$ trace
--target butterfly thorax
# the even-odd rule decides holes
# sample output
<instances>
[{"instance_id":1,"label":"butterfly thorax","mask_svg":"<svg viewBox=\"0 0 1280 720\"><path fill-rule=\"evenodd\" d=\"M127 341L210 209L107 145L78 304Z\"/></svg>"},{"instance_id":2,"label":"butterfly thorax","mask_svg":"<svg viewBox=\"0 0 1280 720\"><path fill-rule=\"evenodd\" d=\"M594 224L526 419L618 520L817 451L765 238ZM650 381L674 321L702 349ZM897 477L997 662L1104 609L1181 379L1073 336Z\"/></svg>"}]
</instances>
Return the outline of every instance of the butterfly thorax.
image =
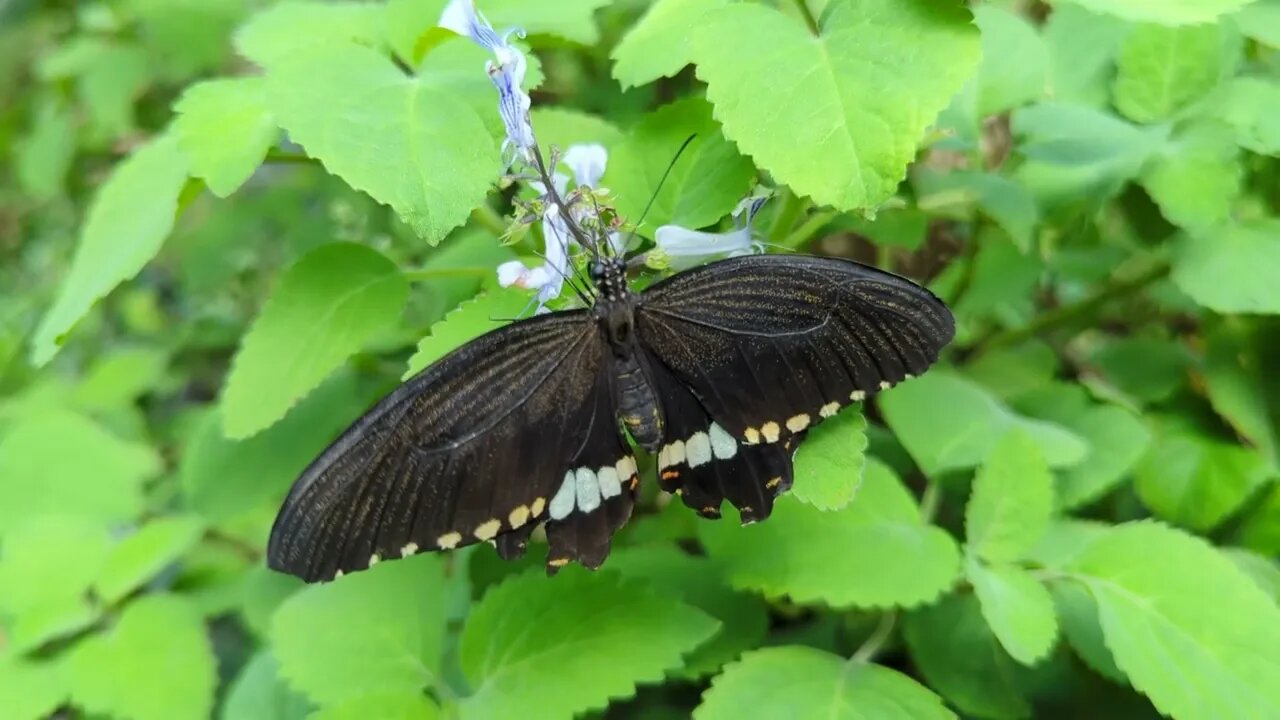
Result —
<instances>
[{"instance_id":1,"label":"butterfly thorax","mask_svg":"<svg viewBox=\"0 0 1280 720\"><path fill-rule=\"evenodd\" d=\"M634 333L636 296L627 285L624 266L618 259L593 263L591 275L598 291L593 311L610 349L614 393L618 419L639 445L651 451L656 451L661 442L663 434L663 417L650 373L645 363Z\"/></svg>"}]
</instances>

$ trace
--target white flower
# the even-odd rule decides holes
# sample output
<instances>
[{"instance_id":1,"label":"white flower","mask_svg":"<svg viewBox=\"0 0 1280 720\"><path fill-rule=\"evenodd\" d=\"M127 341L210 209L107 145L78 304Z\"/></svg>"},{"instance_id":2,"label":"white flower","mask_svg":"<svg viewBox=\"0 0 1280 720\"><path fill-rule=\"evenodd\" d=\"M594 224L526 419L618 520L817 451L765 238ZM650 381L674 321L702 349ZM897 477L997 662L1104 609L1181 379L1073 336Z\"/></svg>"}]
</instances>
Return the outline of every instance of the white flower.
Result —
<instances>
[{"instance_id":1,"label":"white flower","mask_svg":"<svg viewBox=\"0 0 1280 720\"><path fill-rule=\"evenodd\" d=\"M440 16L438 25L470 39L494 53L496 61L486 62L486 69L492 82L499 92L499 111L504 123L507 136L503 146L504 154L511 147L527 162L531 157L531 150L535 141L529 119L530 97L521 87L527 70L527 62L520 50L509 43L513 29L500 36L483 15L476 10L473 0L450 0Z\"/></svg>"},{"instance_id":2,"label":"white flower","mask_svg":"<svg viewBox=\"0 0 1280 720\"><path fill-rule=\"evenodd\" d=\"M573 172L576 181L579 186L596 187L604 174L607 164L607 151L601 144L574 144L567 149L561 161Z\"/></svg>"},{"instance_id":3,"label":"white flower","mask_svg":"<svg viewBox=\"0 0 1280 720\"><path fill-rule=\"evenodd\" d=\"M764 247L753 239L752 225L755 215L767 199L766 197L747 197L734 209L733 216L738 219L738 227L734 230L720 233L702 232L675 225L663 225L655 231L654 241L659 251L668 258L671 268L683 269L697 264L707 257L716 256L734 256L761 252Z\"/></svg>"}]
</instances>

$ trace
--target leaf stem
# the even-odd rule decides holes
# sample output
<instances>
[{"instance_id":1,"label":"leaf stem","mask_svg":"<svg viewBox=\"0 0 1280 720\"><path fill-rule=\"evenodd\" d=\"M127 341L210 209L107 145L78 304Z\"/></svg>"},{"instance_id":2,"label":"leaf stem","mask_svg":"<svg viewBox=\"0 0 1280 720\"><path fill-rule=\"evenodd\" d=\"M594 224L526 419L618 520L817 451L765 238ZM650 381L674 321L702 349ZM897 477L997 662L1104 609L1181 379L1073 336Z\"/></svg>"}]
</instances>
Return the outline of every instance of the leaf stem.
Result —
<instances>
[{"instance_id":1,"label":"leaf stem","mask_svg":"<svg viewBox=\"0 0 1280 720\"><path fill-rule=\"evenodd\" d=\"M838 216L837 211L820 211L811 215L788 235L780 244L785 248L795 250L811 241L816 233Z\"/></svg>"},{"instance_id":2,"label":"leaf stem","mask_svg":"<svg viewBox=\"0 0 1280 720\"><path fill-rule=\"evenodd\" d=\"M942 494L939 483L926 479L926 484L919 505L919 510L922 520L926 523L932 523L940 507Z\"/></svg>"},{"instance_id":3,"label":"leaf stem","mask_svg":"<svg viewBox=\"0 0 1280 720\"><path fill-rule=\"evenodd\" d=\"M979 344L985 349L1012 345L1050 330L1067 325L1090 316L1110 301L1138 291L1167 276L1173 268L1168 261L1160 261L1156 265L1133 277L1121 280L1111 280L1089 296L1078 302L1058 307L1040 314L1036 319L1021 327L993 334Z\"/></svg>"},{"instance_id":4,"label":"leaf stem","mask_svg":"<svg viewBox=\"0 0 1280 720\"><path fill-rule=\"evenodd\" d=\"M850 663L866 663L870 661L880 652L891 637L895 628L898 615L897 611L890 611L881 616L880 623L849 660Z\"/></svg>"},{"instance_id":5,"label":"leaf stem","mask_svg":"<svg viewBox=\"0 0 1280 720\"><path fill-rule=\"evenodd\" d=\"M804 209L805 201L799 197L788 188L784 188L780 206L768 233L768 240L773 244L783 244L795 226Z\"/></svg>"},{"instance_id":6,"label":"leaf stem","mask_svg":"<svg viewBox=\"0 0 1280 720\"><path fill-rule=\"evenodd\" d=\"M820 29L816 19L807 4L807 0L794 0L794 2L805 21L811 32L816 36L820 34Z\"/></svg>"}]
</instances>

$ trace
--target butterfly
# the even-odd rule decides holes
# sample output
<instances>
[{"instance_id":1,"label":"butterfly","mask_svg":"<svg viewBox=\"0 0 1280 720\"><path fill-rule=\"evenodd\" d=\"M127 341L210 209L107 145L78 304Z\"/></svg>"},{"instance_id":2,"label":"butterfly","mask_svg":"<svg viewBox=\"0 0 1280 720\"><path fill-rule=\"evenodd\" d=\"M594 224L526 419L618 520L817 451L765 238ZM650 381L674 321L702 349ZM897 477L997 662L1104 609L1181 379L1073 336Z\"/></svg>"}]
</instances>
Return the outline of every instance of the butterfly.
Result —
<instances>
[{"instance_id":1,"label":"butterfly","mask_svg":"<svg viewBox=\"0 0 1280 720\"><path fill-rule=\"evenodd\" d=\"M671 275L640 292L632 290L621 258L597 258L590 263L591 305L522 319L468 342L404 383L367 411L311 463L292 487L274 523L268 547L268 565L308 581L328 580L394 558L490 541L505 560L522 556L536 526L545 525L550 573L573 561L594 569L605 561L613 537L631 516L640 478L633 444L655 456L659 486L705 518L718 518L727 499L746 523L764 520L793 481L793 453L809 429L853 404L927 370L954 335L954 319L944 303L927 290L891 273L845 259L800 255L748 255L715 262Z\"/></svg>"}]
</instances>

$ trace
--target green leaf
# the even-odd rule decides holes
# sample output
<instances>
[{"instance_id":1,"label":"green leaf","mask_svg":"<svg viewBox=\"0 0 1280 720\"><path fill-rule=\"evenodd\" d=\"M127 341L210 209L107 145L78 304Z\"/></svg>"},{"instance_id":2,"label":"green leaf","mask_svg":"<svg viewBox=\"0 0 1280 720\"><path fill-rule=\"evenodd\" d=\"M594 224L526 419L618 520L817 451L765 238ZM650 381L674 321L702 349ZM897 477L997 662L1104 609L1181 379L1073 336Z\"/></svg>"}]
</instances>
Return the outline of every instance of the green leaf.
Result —
<instances>
[{"instance_id":1,"label":"green leaf","mask_svg":"<svg viewBox=\"0 0 1280 720\"><path fill-rule=\"evenodd\" d=\"M1276 292L1273 269L1280 266L1280 219L1264 218L1245 223L1224 225L1214 229L1191 233L1177 248L1172 278L1179 288L1205 307L1221 313L1280 313L1280 293Z\"/></svg>"},{"instance_id":2,"label":"green leaf","mask_svg":"<svg viewBox=\"0 0 1280 720\"><path fill-rule=\"evenodd\" d=\"M612 74L624 89L649 83L660 78L673 76L693 60L690 44L690 38L705 14L726 4L728 0L657 0L617 44L610 55L614 62Z\"/></svg>"},{"instance_id":3,"label":"green leaf","mask_svg":"<svg viewBox=\"0 0 1280 720\"><path fill-rule=\"evenodd\" d=\"M1257 551L1273 555L1280 555L1280 484L1277 484L1259 500L1255 509L1245 518L1237 534L1240 542L1247 547Z\"/></svg>"},{"instance_id":4,"label":"green leaf","mask_svg":"<svg viewBox=\"0 0 1280 720\"><path fill-rule=\"evenodd\" d=\"M1163 147L1167 140L1167 130L1160 128L1142 128L1106 112L1082 106L1051 102L1045 102L1016 111L1013 118L1013 133L1028 138L1021 150L1028 158L1057 165L1097 168L1111 179L1124 179L1137 173L1151 155Z\"/></svg>"},{"instance_id":5,"label":"green leaf","mask_svg":"<svg viewBox=\"0 0 1280 720\"><path fill-rule=\"evenodd\" d=\"M336 2L302 2L291 0L275 4L257 13L235 33L234 43L239 54L267 69L315 48L331 47L351 42L376 48L385 43L383 9L379 4L352 0Z\"/></svg>"},{"instance_id":6,"label":"green leaf","mask_svg":"<svg viewBox=\"0 0 1280 720\"><path fill-rule=\"evenodd\" d=\"M157 388L164 382L169 358L165 352L154 347L121 345L99 355L75 388L74 403L77 407L93 411L115 411L129 406L146 393Z\"/></svg>"},{"instance_id":7,"label":"green leaf","mask_svg":"<svg viewBox=\"0 0 1280 720\"><path fill-rule=\"evenodd\" d=\"M859 484L865 464L868 443L866 435L867 423L859 408L859 412L844 412L811 430L795 455L794 484L791 493L796 499L822 510L837 510L846 506L852 499Z\"/></svg>"},{"instance_id":8,"label":"green leaf","mask_svg":"<svg viewBox=\"0 0 1280 720\"><path fill-rule=\"evenodd\" d=\"M271 619L279 606L288 598L305 587L304 583L296 577L272 571L263 564L249 570L243 577L240 594L242 618L247 629L256 635L265 638L269 633Z\"/></svg>"},{"instance_id":9,"label":"green leaf","mask_svg":"<svg viewBox=\"0 0 1280 720\"><path fill-rule=\"evenodd\" d=\"M213 194L225 198L241 186L256 170L279 133L275 120L267 106L265 83L261 77L241 77L205 81L188 87L174 107L177 116L174 122L174 129L179 145L188 158L192 175L204 180Z\"/></svg>"},{"instance_id":10,"label":"green leaf","mask_svg":"<svg viewBox=\"0 0 1280 720\"><path fill-rule=\"evenodd\" d=\"M1117 61L1117 73L1113 88L1115 106L1127 117L1138 122L1147 123L1168 119L1181 109L1205 96L1216 86L1224 72L1223 36L1220 26L1210 24L1179 27L1149 24L1136 27L1123 41Z\"/></svg>"},{"instance_id":11,"label":"green leaf","mask_svg":"<svg viewBox=\"0 0 1280 720\"><path fill-rule=\"evenodd\" d=\"M1116 665L1113 657L1106 646L1099 618L1097 605L1087 589L1078 584L1061 582L1053 585L1052 592L1058 617L1065 638L1080 659L1089 667L1102 676L1121 684L1128 684L1128 678Z\"/></svg>"},{"instance_id":12,"label":"green leaf","mask_svg":"<svg viewBox=\"0 0 1280 720\"><path fill-rule=\"evenodd\" d=\"M159 73L176 81L185 81L196 75L216 70L229 53L228 40L232 30L244 14L247 4L246 0L129 0L127 5L139 22L138 33Z\"/></svg>"},{"instance_id":13,"label":"green leaf","mask_svg":"<svg viewBox=\"0 0 1280 720\"><path fill-rule=\"evenodd\" d=\"M79 643L70 659L71 694L73 702L91 712L140 720L201 720L208 718L212 709L216 679L214 655L202 619L190 602L175 596L149 595L127 606L112 630Z\"/></svg>"},{"instance_id":14,"label":"green leaf","mask_svg":"<svg viewBox=\"0 0 1280 720\"><path fill-rule=\"evenodd\" d=\"M1027 571L1012 565L987 566L970 555L965 562L966 574L979 600L983 616L1004 649L1016 660L1025 665L1032 665L1045 658L1053 648L1056 639L1057 625L1053 601L1048 591Z\"/></svg>"},{"instance_id":15,"label":"green leaf","mask_svg":"<svg viewBox=\"0 0 1280 720\"><path fill-rule=\"evenodd\" d=\"M610 4L610 0L543 0L537 3L530 3L525 0L482 0L479 8L499 32L508 28L518 27L530 34L546 34L564 38L585 45L593 45L599 41L599 35L594 18L597 10Z\"/></svg>"},{"instance_id":16,"label":"green leaf","mask_svg":"<svg viewBox=\"0 0 1280 720\"><path fill-rule=\"evenodd\" d=\"M1030 251L1034 229L1040 219L1035 200L1025 187L1003 176L992 173L958 170L942 173L922 171L912 177L918 185L921 205L927 207L945 197L947 204L970 203L993 220L1009 235L1017 249L1024 255ZM1034 258L1024 258L1032 262L1021 263L1038 269L1041 264ZM980 247L985 250L987 243L983 243Z\"/></svg>"},{"instance_id":17,"label":"green leaf","mask_svg":"<svg viewBox=\"0 0 1280 720\"><path fill-rule=\"evenodd\" d=\"M1077 464L1087 455L1088 447L1079 436L1055 424L1019 416L982 387L949 370L936 368L921 377L900 385L881 395L878 402L888 424L911 455L926 473L933 476L947 471L975 467L985 459L1000 438L1013 428L1019 428L1034 439L1049 466L1056 468ZM940 407L948 408L946 413L936 411Z\"/></svg>"},{"instance_id":18,"label":"green leaf","mask_svg":"<svg viewBox=\"0 0 1280 720\"><path fill-rule=\"evenodd\" d=\"M291 138L351 186L392 207L419 236L433 245L466 220L470 212L482 203L499 170L498 149L480 117L439 80L406 76L387 57L372 49L350 44L335 43L291 55L271 65L267 74L269 105Z\"/></svg>"},{"instance_id":19,"label":"green leaf","mask_svg":"<svg viewBox=\"0 0 1280 720\"><path fill-rule=\"evenodd\" d=\"M919 0L833 0L824 12L821 32L818 37L773 9L755 4L732 4L704 15L692 37L693 56L726 136L780 182L821 204L845 210L875 207L894 193L925 131L972 72L980 54L978 34L960 5ZM770 77L792 78L788 83L761 82Z\"/></svg>"},{"instance_id":20,"label":"green leaf","mask_svg":"<svg viewBox=\"0 0 1280 720\"><path fill-rule=\"evenodd\" d=\"M43 365L57 352L66 335L95 302L121 282L134 276L154 256L173 227L180 195L187 181L187 162L172 137L163 136L145 145L116 167L91 203L70 270L63 282L57 299L41 320L32 340L31 359L37 365Z\"/></svg>"},{"instance_id":21,"label":"green leaf","mask_svg":"<svg viewBox=\"0 0 1280 720\"><path fill-rule=\"evenodd\" d=\"M25 613L39 610L41 606L77 599L85 595L109 554L111 544L107 529L101 521L83 517L45 514L31 516L4 533L4 552L0 559L0 614L20 616Z\"/></svg>"},{"instance_id":22,"label":"green leaf","mask_svg":"<svg viewBox=\"0 0 1280 720\"><path fill-rule=\"evenodd\" d=\"M659 682L666 671L680 666L682 656L713 636L720 624L700 611L677 601L645 591L639 583L620 582L615 574L606 572L593 574L575 567L561 572L552 582L535 571L510 579L489 591L468 618L461 637L459 651L461 666L474 692L460 704L463 719L519 716L534 708L544 717L565 717L606 706L610 699L633 696L637 683Z\"/></svg>"},{"instance_id":23,"label":"green leaf","mask_svg":"<svg viewBox=\"0 0 1280 720\"><path fill-rule=\"evenodd\" d=\"M1140 182L1159 206L1163 215L1172 223L1188 229L1209 228L1229 219L1233 204L1240 194L1244 173L1231 128L1214 123L1202 123L1192 126L1174 138L1164 151L1143 174Z\"/></svg>"},{"instance_id":24,"label":"green leaf","mask_svg":"<svg viewBox=\"0 0 1280 720\"><path fill-rule=\"evenodd\" d=\"M978 76L978 112L983 116L999 113L1040 98L1045 94L1048 63L1047 48L1036 28L1019 14L993 6L981 5L974 10L975 21L981 32L982 60Z\"/></svg>"},{"instance_id":25,"label":"green leaf","mask_svg":"<svg viewBox=\"0 0 1280 720\"><path fill-rule=\"evenodd\" d=\"M325 708L309 716L307 720L365 720L369 718L377 718L381 720L434 720L440 715L439 710L433 702L419 693L387 693L361 696Z\"/></svg>"},{"instance_id":26,"label":"green leaf","mask_svg":"<svg viewBox=\"0 0 1280 720\"><path fill-rule=\"evenodd\" d=\"M421 555L378 565L327 584L310 586L287 600L275 613L270 634L273 650L279 661L281 674L293 686L321 704L337 703L369 694L419 692L438 681L446 624L443 561L436 555Z\"/></svg>"},{"instance_id":27,"label":"green leaf","mask_svg":"<svg viewBox=\"0 0 1280 720\"><path fill-rule=\"evenodd\" d=\"M599 143L610 151L624 138L623 133L614 125L607 120L598 116L577 111L570 108L551 106L534 108L531 113L531 123L543 148L554 146L564 149L573 144Z\"/></svg>"},{"instance_id":28,"label":"green leaf","mask_svg":"<svg viewBox=\"0 0 1280 720\"><path fill-rule=\"evenodd\" d=\"M1043 455L1034 440L1022 430L1014 429L997 442L975 476L972 493L966 508L966 535L968 548L985 560L993 563L1020 559L1037 541L1048 526L1053 508L1053 480Z\"/></svg>"},{"instance_id":29,"label":"green leaf","mask_svg":"<svg viewBox=\"0 0 1280 720\"><path fill-rule=\"evenodd\" d=\"M1280 563L1273 559L1243 548L1221 548L1220 551L1241 571L1247 576L1269 597L1280 604Z\"/></svg>"},{"instance_id":30,"label":"green leaf","mask_svg":"<svg viewBox=\"0 0 1280 720\"><path fill-rule=\"evenodd\" d=\"M261 505L267 499L279 499L310 461L368 406L369 394L357 387L351 376L339 375L323 385L304 400L282 421L266 431L244 441L227 440L222 433L222 421L218 412L211 412L196 423L180 465L180 481L187 506L212 521L226 520Z\"/></svg>"},{"instance_id":31,"label":"green leaf","mask_svg":"<svg viewBox=\"0 0 1280 720\"><path fill-rule=\"evenodd\" d=\"M1231 78L1209 112L1232 127L1239 145L1261 155L1280 155L1280 116L1273 111L1275 107L1280 106L1280 81L1248 76ZM1280 26L1280 2L1272 3L1276 10L1276 23ZM1256 2L1248 8L1262 6L1264 2Z\"/></svg>"},{"instance_id":32,"label":"green leaf","mask_svg":"<svg viewBox=\"0 0 1280 720\"><path fill-rule=\"evenodd\" d=\"M1131 27L1127 23L1105 15L1097 15L1071 4L1057 4L1042 29L1049 56L1049 83L1051 96L1060 102L1099 107L1107 105L1110 99L1110 81L1114 70L1113 63L1121 42Z\"/></svg>"},{"instance_id":33,"label":"green leaf","mask_svg":"<svg viewBox=\"0 0 1280 720\"><path fill-rule=\"evenodd\" d=\"M854 500L840 510L824 512L786 496L779 498L768 521L741 528L727 522L699 524L699 536L709 555L723 566L733 587L760 591L771 597L787 596L799 603L821 602L834 607L914 606L931 600L950 587L959 572L959 555L955 542L944 530L924 523L914 499L888 467L876 461L869 461Z\"/></svg>"},{"instance_id":34,"label":"green leaf","mask_svg":"<svg viewBox=\"0 0 1280 720\"><path fill-rule=\"evenodd\" d=\"M1206 338L1203 375L1208 397L1215 411L1235 430L1261 452L1273 466L1280 467L1280 438L1277 434L1280 423L1273 423L1269 409L1266 382L1269 374L1265 357L1266 350L1249 341L1237 326L1223 324Z\"/></svg>"},{"instance_id":35,"label":"green leaf","mask_svg":"<svg viewBox=\"0 0 1280 720\"><path fill-rule=\"evenodd\" d=\"M1065 0L1102 14L1109 14L1132 21L1160 23L1168 25L1182 25L1213 22L1221 15L1234 11L1252 0Z\"/></svg>"},{"instance_id":36,"label":"green leaf","mask_svg":"<svg viewBox=\"0 0 1280 720\"><path fill-rule=\"evenodd\" d=\"M1176 340L1137 337L1116 339L1102 344L1093 351L1088 359L1089 364L1099 372L1103 379L1121 393L1134 399L1140 404L1160 402L1169 398L1187 381L1187 374L1192 360L1185 346Z\"/></svg>"},{"instance_id":37,"label":"green leaf","mask_svg":"<svg viewBox=\"0 0 1280 720\"><path fill-rule=\"evenodd\" d=\"M1202 540L1150 521L1118 526L1088 548L1072 563L1071 572L1087 587L1097 603L1106 643L1120 668L1162 713L1185 720L1231 717L1274 717L1280 714L1280 666L1274 650L1280 646L1280 609L1225 558Z\"/></svg>"},{"instance_id":38,"label":"green leaf","mask_svg":"<svg viewBox=\"0 0 1280 720\"><path fill-rule=\"evenodd\" d=\"M221 720L301 720L310 714L311 705L303 696L290 690L278 676L278 663L268 650L261 650L250 659L230 687L220 715Z\"/></svg>"},{"instance_id":39,"label":"green leaf","mask_svg":"<svg viewBox=\"0 0 1280 720\"><path fill-rule=\"evenodd\" d=\"M1175 426L1170 422L1159 428L1153 445L1136 470L1135 487L1140 498L1157 516L1197 531L1208 531L1228 517L1274 472L1264 458L1252 449L1204 435L1194 429Z\"/></svg>"},{"instance_id":40,"label":"green leaf","mask_svg":"<svg viewBox=\"0 0 1280 720\"><path fill-rule=\"evenodd\" d=\"M1151 442L1151 434L1144 423L1132 413L1119 407L1106 405L1093 407L1073 419L1062 419L1064 426L1078 433L1089 443L1090 452L1078 465L1058 471L1055 496L1060 507L1066 509L1079 507L1099 498L1126 477L1146 452Z\"/></svg>"},{"instance_id":41,"label":"green leaf","mask_svg":"<svg viewBox=\"0 0 1280 720\"><path fill-rule=\"evenodd\" d=\"M912 660L930 688L938 692L962 712L984 718L1021 718L1031 716L1030 708L1018 685L1018 677L1024 672L1004 650L982 616L977 596L969 594L954 594L945 597L937 604L915 610L906 615L903 630Z\"/></svg>"},{"instance_id":42,"label":"green leaf","mask_svg":"<svg viewBox=\"0 0 1280 720\"><path fill-rule=\"evenodd\" d=\"M1036 254L1020 250L1018 243L1005 238L995 229L983 229L978 236L979 249L973 263L970 284L954 307L957 316L963 320L1016 312L1018 307L1026 302L1039 283L1044 270L1042 261ZM1027 227L1024 239L1029 246L1031 229Z\"/></svg>"},{"instance_id":43,"label":"green leaf","mask_svg":"<svg viewBox=\"0 0 1280 720\"><path fill-rule=\"evenodd\" d=\"M490 291L460 305L443 319L432 326L429 334L419 342L417 350L409 360L403 379L410 378L462 345L484 334L509 324L509 320L517 317L531 308L532 302L529 293L511 289Z\"/></svg>"},{"instance_id":44,"label":"green leaf","mask_svg":"<svg viewBox=\"0 0 1280 720\"><path fill-rule=\"evenodd\" d=\"M1244 7L1235 13L1234 20L1244 35L1273 48L1280 47L1280 0L1244 0Z\"/></svg>"},{"instance_id":45,"label":"green leaf","mask_svg":"<svg viewBox=\"0 0 1280 720\"><path fill-rule=\"evenodd\" d=\"M845 659L817 649L799 646L781 646L750 652L715 679L693 716L697 720L736 720L746 717L780 717L825 718L832 720L945 720L956 718L934 693L907 676L883 666Z\"/></svg>"},{"instance_id":46,"label":"green leaf","mask_svg":"<svg viewBox=\"0 0 1280 720\"><path fill-rule=\"evenodd\" d=\"M14 146L14 169L18 183L24 192L34 199L44 201L60 196L65 190L66 177L74 158L76 147L76 130L72 114L62 107L62 102L52 98L47 98L38 103L30 130Z\"/></svg>"},{"instance_id":47,"label":"green leaf","mask_svg":"<svg viewBox=\"0 0 1280 720\"><path fill-rule=\"evenodd\" d=\"M609 557L609 567L628 579L646 580L663 596L678 597L719 621L721 625L713 636L688 655L684 667L675 674L685 677L694 678L714 672L727 662L734 660L745 650L756 647L765 637L768 627L767 609L760 597L732 590L725 581L722 570L713 561L685 553L666 543L620 549Z\"/></svg>"},{"instance_id":48,"label":"green leaf","mask_svg":"<svg viewBox=\"0 0 1280 720\"><path fill-rule=\"evenodd\" d=\"M930 215L917 209L906 208L900 209L886 209L878 210L873 220L846 214L835 219L833 225L859 234L877 245L899 247L909 250L917 250L922 246L926 239L930 221Z\"/></svg>"},{"instance_id":49,"label":"green leaf","mask_svg":"<svg viewBox=\"0 0 1280 720\"><path fill-rule=\"evenodd\" d=\"M39 720L55 716L56 709L65 702L67 692L63 669L59 661L30 661L10 655L0 656L0 708L4 708L6 720Z\"/></svg>"},{"instance_id":50,"label":"green leaf","mask_svg":"<svg viewBox=\"0 0 1280 720\"><path fill-rule=\"evenodd\" d=\"M247 333L235 358L223 397L224 425L228 438L242 439L270 426L374 337L397 327L409 293L409 284L394 263L373 249L351 243L333 243L313 250L284 273L278 285Z\"/></svg>"},{"instance_id":51,"label":"green leaf","mask_svg":"<svg viewBox=\"0 0 1280 720\"><path fill-rule=\"evenodd\" d=\"M431 85L466 103L483 123L496 144L500 145L506 137L505 125L498 111L498 94L486 73L476 72L493 59L493 53L466 38L438 28L432 33L441 33L436 44L419 64L417 71L419 82ZM524 90L536 89L543 79L537 55L528 54ZM544 153L549 153L549 147L542 146Z\"/></svg>"},{"instance_id":52,"label":"green leaf","mask_svg":"<svg viewBox=\"0 0 1280 720\"><path fill-rule=\"evenodd\" d=\"M643 227L647 235L660 225L675 224L690 228L699 228L718 222L738 204L749 190L755 175L755 169L722 134L712 115L712 107L701 98L687 98L662 107L646 116L611 154L603 184L613 190L619 214L633 221L639 220L646 206L653 199ZM690 135L696 136L672 166L677 151ZM658 185L669 165L672 169L659 190Z\"/></svg>"},{"instance_id":53,"label":"green leaf","mask_svg":"<svg viewBox=\"0 0 1280 720\"><path fill-rule=\"evenodd\" d=\"M161 460L150 447L121 440L87 418L67 411L42 411L7 426L0 442L0 533L7 532L24 518L47 514L75 515L106 521L123 522L131 519L142 510L142 482L160 472Z\"/></svg>"},{"instance_id":54,"label":"green leaf","mask_svg":"<svg viewBox=\"0 0 1280 720\"><path fill-rule=\"evenodd\" d=\"M95 588L100 598L108 603L116 603L186 553L201 537L204 525L196 518L180 516L172 516L151 521L120 542L111 552L95 581Z\"/></svg>"}]
</instances>

